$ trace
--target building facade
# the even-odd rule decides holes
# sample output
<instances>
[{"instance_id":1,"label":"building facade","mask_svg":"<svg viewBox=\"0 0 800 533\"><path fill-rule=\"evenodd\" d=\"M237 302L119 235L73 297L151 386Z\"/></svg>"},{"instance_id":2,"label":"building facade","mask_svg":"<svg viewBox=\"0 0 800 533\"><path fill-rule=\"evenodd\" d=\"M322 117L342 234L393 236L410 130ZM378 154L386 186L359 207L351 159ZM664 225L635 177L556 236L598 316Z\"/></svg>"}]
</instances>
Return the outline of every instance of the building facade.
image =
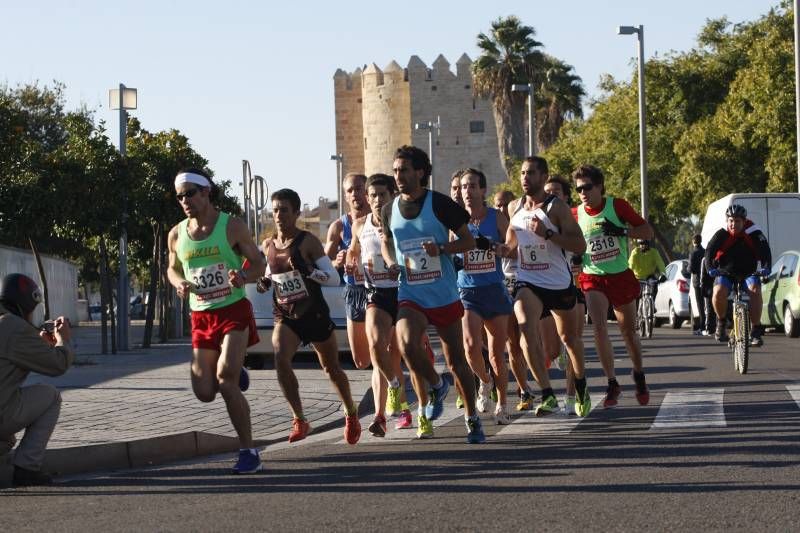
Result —
<instances>
[{"instance_id":1,"label":"building facade","mask_svg":"<svg viewBox=\"0 0 800 533\"><path fill-rule=\"evenodd\" d=\"M393 60L383 70L373 64L349 73L339 69L334 76L336 131L336 149L344 158L344 172L363 172L368 175L379 172L391 174L394 150L401 145L412 144L429 151L429 135L427 130L415 129L415 124L438 123L433 136L433 185L436 190L447 193L451 174L459 168L474 167L486 173L489 189L507 179L501 164L494 117L490 100L473 97L471 59L465 54L457 61L455 74L446 59L440 54L430 68L417 56L412 56L404 69Z\"/></svg>"}]
</instances>

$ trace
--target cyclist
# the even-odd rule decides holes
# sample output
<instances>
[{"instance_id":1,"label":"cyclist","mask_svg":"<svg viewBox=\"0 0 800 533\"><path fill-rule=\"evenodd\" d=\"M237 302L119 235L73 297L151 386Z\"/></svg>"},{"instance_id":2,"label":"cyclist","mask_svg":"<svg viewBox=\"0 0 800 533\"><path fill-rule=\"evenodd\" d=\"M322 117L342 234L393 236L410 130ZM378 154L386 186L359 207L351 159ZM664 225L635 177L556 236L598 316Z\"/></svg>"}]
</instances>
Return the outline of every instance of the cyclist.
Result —
<instances>
[{"instance_id":1,"label":"cyclist","mask_svg":"<svg viewBox=\"0 0 800 533\"><path fill-rule=\"evenodd\" d=\"M726 210L726 227L719 229L711 238L706 249L705 258L709 267L708 274L716 278L713 290L712 301L717 318L717 325L715 337L719 342L728 342L728 336L725 330L725 321L728 305L728 296L736 278L744 279L750 300L751 336L751 346L763 346L762 334L763 330L760 324L762 301L759 276L769 276L772 258L769 244L761 228L747 218L747 211L743 205L733 204ZM761 268L757 267L760 261Z\"/></svg>"},{"instance_id":2,"label":"cyclist","mask_svg":"<svg viewBox=\"0 0 800 533\"><path fill-rule=\"evenodd\" d=\"M666 269L663 260L657 250L650 246L650 241L646 239L637 239L637 245L632 251L628 260L629 267L633 272L641 286L649 282L653 289L653 300L654 302L658 287L656 281L664 281L664 273ZM637 310L639 307L639 302L640 298L637 298Z\"/></svg>"}]
</instances>

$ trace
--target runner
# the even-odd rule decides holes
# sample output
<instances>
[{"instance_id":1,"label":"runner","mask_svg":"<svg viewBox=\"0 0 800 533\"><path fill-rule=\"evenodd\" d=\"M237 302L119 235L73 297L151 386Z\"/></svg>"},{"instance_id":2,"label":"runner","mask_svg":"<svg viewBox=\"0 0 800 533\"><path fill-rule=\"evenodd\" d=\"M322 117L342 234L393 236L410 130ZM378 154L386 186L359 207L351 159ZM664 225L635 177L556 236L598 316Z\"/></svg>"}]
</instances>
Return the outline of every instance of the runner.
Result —
<instances>
[{"instance_id":1,"label":"runner","mask_svg":"<svg viewBox=\"0 0 800 533\"><path fill-rule=\"evenodd\" d=\"M455 171L451 177L450 192L450 198L460 206L464 208L464 202L461 191L461 181L460 179L464 169L460 169Z\"/></svg>"},{"instance_id":2,"label":"runner","mask_svg":"<svg viewBox=\"0 0 800 533\"><path fill-rule=\"evenodd\" d=\"M501 212L508 220L509 216L508 207L510 203L515 199L514 193L509 190L502 190L495 193L494 198L494 208Z\"/></svg>"},{"instance_id":3,"label":"runner","mask_svg":"<svg viewBox=\"0 0 800 533\"><path fill-rule=\"evenodd\" d=\"M465 413L469 444L485 442L483 429L475 408L475 393L474 382L464 354L461 321L463 310L456 288L456 275L450 255L474 249L475 241L467 227L469 215L448 197L425 188L431 173L430 160L425 152L413 146L403 146L396 151L392 169L401 195L382 209L382 226L384 230L382 252L389 270L400 274L397 332L401 352L410 370L432 385L429 403L418 413L419 437L428 438L433 436L432 421L441 415L449 388L448 382L436 372L419 341L428 324L434 325L440 335L445 357L459 391L466 402ZM458 239L449 242L449 231L453 231ZM425 392L417 390L418 397Z\"/></svg>"},{"instance_id":4,"label":"runner","mask_svg":"<svg viewBox=\"0 0 800 533\"><path fill-rule=\"evenodd\" d=\"M369 211L366 194L366 176L354 173L348 173L343 180L343 197L350 211L332 223L329 229L325 246L325 252L332 261L335 268L340 271L344 269L346 261L346 253L351 244L353 223L356 219L364 217ZM347 324L348 341L355 366L359 369L366 369L370 364L370 354L365 327L366 295L363 271L359 268L352 272L343 274L345 285L343 291Z\"/></svg>"},{"instance_id":5,"label":"runner","mask_svg":"<svg viewBox=\"0 0 800 533\"><path fill-rule=\"evenodd\" d=\"M320 285L339 286L339 276L317 237L297 227L296 223L300 213L300 198L294 190L282 189L271 194L272 214L276 229L275 237L263 240L262 248L267 259L267 271L258 290L266 290L270 284L274 285L273 298L274 328L272 338L278 381L292 411L293 422L288 441L294 442L304 439L312 428L304 416L296 377L292 367L292 359L300 344L311 344L318 356L320 364L336 390L344 406L345 414L344 437L349 444L356 444L360 437L361 429L356 406L352 399L348 378L340 366L337 342L327 303L323 296Z\"/></svg>"},{"instance_id":6,"label":"runner","mask_svg":"<svg viewBox=\"0 0 800 533\"><path fill-rule=\"evenodd\" d=\"M499 258L494 254L494 246L503 242L508 226L508 220L498 211L485 205L486 185L485 175L479 170L468 168L461 174L461 193L470 217L468 228L476 241L476 248L463 253L463 269L458 272L458 290L465 311L462 321L465 348L471 368L480 381L477 399L477 407L480 412L486 412L491 402L490 396L494 384L496 385L498 398L494 413L495 421L499 425L511 423L506 410L508 382L508 369L505 361L504 348L507 339L508 319L512 311L512 304L504 285L504 279ZM486 368L483 356L483 336L486 329L490 365L494 368L495 384Z\"/></svg>"},{"instance_id":7,"label":"runner","mask_svg":"<svg viewBox=\"0 0 800 533\"><path fill-rule=\"evenodd\" d=\"M570 268L565 252L582 253L585 249L585 243L578 225L566 204L554 196L543 191L548 175L547 161L540 157L528 157L521 166L521 182L525 196L511 204L509 209L512 214L505 246L500 247L500 251L519 257L514 307L523 340L523 352L542 390L542 400L535 410L536 416L546 416L558 410L558 402L550 384L539 339L539 320L548 310L553 316L558 333L568 352L575 374L576 397L575 412L580 416L586 416L591 408L584 372L584 348L582 338L577 334L578 326L575 311L576 297Z\"/></svg>"},{"instance_id":8,"label":"runner","mask_svg":"<svg viewBox=\"0 0 800 533\"><path fill-rule=\"evenodd\" d=\"M257 280L264 267L264 261L250 235L247 225L241 220L216 209L212 203L216 190L208 175L199 169L187 169L176 176L174 183L177 200L188 218L172 228L168 236L169 256L168 279L181 299L190 298L193 356L191 366L191 378L194 394L201 402L212 402L220 391L240 442L239 458L232 471L238 474L254 473L262 468L259 454L253 445L249 405L242 391L248 389L249 379L243 365L247 347L258 343L258 337L251 304L245 297L244 284ZM249 262L251 268L241 269L243 255Z\"/></svg>"},{"instance_id":9,"label":"runner","mask_svg":"<svg viewBox=\"0 0 800 533\"><path fill-rule=\"evenodd\" d=\"M636 399L640 405L648 405L649 393L642 364L642 356L640 340L635 330L636 300L640 292L639 283L627 264L628 252L627 238L652 239L652 227L622 198L605 197L604 176L600 169L590 165L582 165L572 175L582 204L577 207L578 221L587 243L587 249L583 256L583 270L578 279L585 294L589 313L593 326L596 346L603 369L608 381L608 386L603 403L605 409L617 406L622 391L615 376L613 350L609 335L607 319L609 304L612 306L633 367L632 374L636 387Z\"/></svg>"},{"instance_id":10,"label":"runner","mask_svg":"<svg viewBox=\"0 0 800 533\"><path fill-rule=\"evenodd\" d=\"M372 386L376 415L368 429L373 435L381 437L386 434L386 413L399 414L395 429L411 428L412 418L405 393L404 376L401 366L401 355L397 345L394 328L397 318L397 277L386 270L381 252L382 233L380 216L382 207L391 202L397 192L393 177L383 174L374 174L367 180L367 197L371 212L364 217L357 219L353 225L353 238L348 255L348 270L355 271L354 262L359 261L364 272L367 291L366 331L373 368ZM389 386L387 395L387 382Z\"/></svg>"}]
</instances>

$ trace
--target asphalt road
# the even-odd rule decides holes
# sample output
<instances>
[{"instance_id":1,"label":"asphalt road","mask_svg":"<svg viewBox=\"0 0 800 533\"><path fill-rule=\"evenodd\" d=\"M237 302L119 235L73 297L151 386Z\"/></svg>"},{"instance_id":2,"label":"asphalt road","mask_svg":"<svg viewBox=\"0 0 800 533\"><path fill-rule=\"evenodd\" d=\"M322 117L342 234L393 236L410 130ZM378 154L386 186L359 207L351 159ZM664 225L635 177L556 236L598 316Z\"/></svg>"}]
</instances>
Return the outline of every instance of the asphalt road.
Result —
<instances>
[{"instance_id":1,"label":"asphalt road","mask_svg":"<svg viewBox=\"0 0 800 533\"><path fill-rule=\"evenodd\" d=\"M767 333L764 347L753 350L748 375L737 375L727 348L708 338L694 337L686 326L677 332L660 327L645 345L645 365L652 391L650 405L642 407L635 402L627 358L618 348L617 371L625 394L618 409L595 408L586 419L558 415L544 419L520 415L511 426L497 426L486 416L487 444L466 445L462 413L454 409L452 397L434 440L416 441L411 430L390 431L384 440L365 435L355 448L344 443L339 428L318 434L291 446L281 443L261 452L267 469L261 474L241 478L227 474L233 458L226 456L135 471L63 479L53 487L0 491L0 515L4 530L125 530L274 531L415 530L606 531L619 530L796 531L800 520L800 340ZM605 384L595 355L590 349L588 378L594 402L601 400ZM558 371L553 373L555 388L564 386Z\"/></svg>"}]
</instances>

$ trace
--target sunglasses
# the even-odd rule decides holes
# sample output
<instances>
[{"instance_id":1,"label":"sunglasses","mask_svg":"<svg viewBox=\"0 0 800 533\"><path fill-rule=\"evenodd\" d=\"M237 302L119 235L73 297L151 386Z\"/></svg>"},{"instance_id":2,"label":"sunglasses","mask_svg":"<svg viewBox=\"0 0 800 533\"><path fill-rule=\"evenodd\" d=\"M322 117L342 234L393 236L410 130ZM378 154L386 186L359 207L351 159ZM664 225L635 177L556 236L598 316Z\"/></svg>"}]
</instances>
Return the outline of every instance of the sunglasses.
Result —
<instances>
[{"instance_id":1,"label":"sunglasses","mask_svg":"<svg viewBox=\"0 0 800 533\"><path fill-rule=\"evenodd\" d=\"M198 188L194 188L182 193L180 193L176 194L176 199L180 202L184 200L184 199L191 198L201 189Z\"/></svg>"},{"instance_id":2,"label":"sunglasses","mask_svg":"<svg viewBox=\"0 0 800 533\"><path fill-rule=\"evenodd\" d=\"M575 189L579 194L585 192L591 191L594 187L594 184L589 183L591 184L587 184L580 186L576 186Z\"/></svg>"}]
</instances>

